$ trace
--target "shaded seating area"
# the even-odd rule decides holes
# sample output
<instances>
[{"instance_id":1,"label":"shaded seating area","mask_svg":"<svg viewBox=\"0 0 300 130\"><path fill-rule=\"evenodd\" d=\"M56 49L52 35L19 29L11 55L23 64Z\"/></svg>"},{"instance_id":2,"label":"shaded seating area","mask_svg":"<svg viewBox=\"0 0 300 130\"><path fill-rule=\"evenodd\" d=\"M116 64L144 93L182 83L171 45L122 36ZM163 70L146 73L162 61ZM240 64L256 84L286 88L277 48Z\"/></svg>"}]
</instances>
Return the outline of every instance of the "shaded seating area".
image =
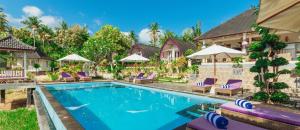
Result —
<instances>
[{"instance_id":1,"label":"shaded seating area","mask_svg":"<svg viewBox=\"0 0 300 130\"><path fill-rule=\"evenodd\" d=\"M281 110L276 110L269 107L259 106L261 105L255 105L253 109L247 109L236 105L232 102L228 103L227 103L220 106L222 115L226 116L230 118L259 126L267 129L278 130L300 130L300 114L298 114Z\"/></svg>"},{"instance_id":2,"label":"shaded seating area","mask_svg":"<svg viewBox=\"0 0 300 130\"><path fill-rule=\"evenodd\" d=\"M228 85L228 88L222 88L222 86L219 86L221 87L215 89L215 93L218 94L226 94L230 96L237 94L238 92L242 92L243 89L241 87L242 84L242 80L235 79L231 79L224 85Z\"/></svg>"},{"instance_id":3,"label":"shaded seating area","mask_svg":"<svg viewBox=\"0 0 300 130\"><path fill-rule=\"evenodd\" d=\"M199 82L195 83L192 87L192 91L199 91L205 93L210 91L212 86L217 82L217 79L215 78L206 78L203 82Z\"/></svg>"}]
</instances>

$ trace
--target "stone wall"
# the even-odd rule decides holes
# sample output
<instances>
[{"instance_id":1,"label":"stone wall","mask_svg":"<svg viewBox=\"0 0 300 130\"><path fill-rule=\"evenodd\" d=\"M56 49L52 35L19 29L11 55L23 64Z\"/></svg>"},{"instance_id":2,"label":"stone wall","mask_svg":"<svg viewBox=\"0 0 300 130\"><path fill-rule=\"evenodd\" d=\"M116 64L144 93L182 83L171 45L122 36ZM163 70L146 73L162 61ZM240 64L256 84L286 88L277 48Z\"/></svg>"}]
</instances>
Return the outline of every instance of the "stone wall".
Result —
<instances>
[{"instance_id":1,"label":"stone wall","mask_svg":"<svg viewBox=\"0 0 300 130\"><path fill-rule=\"evenodd\" d=\"M251 66L255 63L243 63L243 68L241 69L233 69L232 65L234 64L230 63L217 63L217 68L216 72L217 72L216 76L217 80L218 78L217 85L221 85L226 83L228 79L239 79L243 80L242 87L247 90L251 92L255 92L259 91L259 88L258 88L253 85L255 73L251 73L249 70ZM289 73L288 75L282 75L279 79L279 81L283 81L287 83L289 86L289 88L282 91L289 93L287 94L289 94L294 97L300 97L300 87L296 88L296 82L295 84L296 78L292 78ZM207 77L214 77L213 72L213 64L209 63L205 63L199 66L199 73L198 80L203 80ZM292 69L295 67L295 62L290 62L290 64L283 67L281 68Z\"/></svg>"}]
</instances>

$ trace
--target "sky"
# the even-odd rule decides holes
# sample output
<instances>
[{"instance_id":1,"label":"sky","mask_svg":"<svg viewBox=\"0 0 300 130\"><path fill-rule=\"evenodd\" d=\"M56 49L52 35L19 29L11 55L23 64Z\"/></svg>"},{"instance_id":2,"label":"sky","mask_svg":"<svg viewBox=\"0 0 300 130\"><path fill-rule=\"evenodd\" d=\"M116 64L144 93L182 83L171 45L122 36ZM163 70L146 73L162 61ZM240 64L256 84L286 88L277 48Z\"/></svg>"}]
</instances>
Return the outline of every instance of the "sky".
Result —
<instances>
[{"instance_id":1,"label":"sky","mask_svg":"<svg viewBox=\"0 0 300 130\"><path fill-rule=\"evenodd\" d=\"M119 27L122 32L128 32L132 30L139 36L140 42L147 42L150 40L148 28L149 24L156 22L160 25L162 32L168 30L180 35L182 34L184 30L193 26L200 20L202 32L205 32L254 6L258 5L258 0L0 0L0 6L4 7L4 12L7 14L10 25L20 27L24 26L19 22L30 16L37 16L41 19L43 24L53 27L57 26L61 20L66 21L69 25L78 24L87 26L91 34L97 32L103 25L110 24Z\"/></svg>"}]
</instances>

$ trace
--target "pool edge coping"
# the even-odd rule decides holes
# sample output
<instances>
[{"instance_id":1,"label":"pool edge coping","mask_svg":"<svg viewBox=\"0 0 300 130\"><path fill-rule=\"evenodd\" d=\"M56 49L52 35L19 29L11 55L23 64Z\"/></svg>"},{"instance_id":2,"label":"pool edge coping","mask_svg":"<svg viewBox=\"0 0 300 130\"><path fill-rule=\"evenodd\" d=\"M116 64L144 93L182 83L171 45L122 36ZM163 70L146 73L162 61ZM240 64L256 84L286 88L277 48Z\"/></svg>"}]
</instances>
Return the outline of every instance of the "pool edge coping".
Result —
<instances>
[{"instance_id":1,"label":"pool edge coping","mask_svg":"<svg viewBox=\"0 0 300 130\"><path fill-rule=\"evenodd\" d=\"M49 103L55 111L55 112L63 124L66 129L69 130L84 130L84 129L79 122L75 119L73 117L57 100L54 97L46 88L45 86L40 86L40 89L41 91L44 95L48 101Z\"/></svg>"}]
</instances>

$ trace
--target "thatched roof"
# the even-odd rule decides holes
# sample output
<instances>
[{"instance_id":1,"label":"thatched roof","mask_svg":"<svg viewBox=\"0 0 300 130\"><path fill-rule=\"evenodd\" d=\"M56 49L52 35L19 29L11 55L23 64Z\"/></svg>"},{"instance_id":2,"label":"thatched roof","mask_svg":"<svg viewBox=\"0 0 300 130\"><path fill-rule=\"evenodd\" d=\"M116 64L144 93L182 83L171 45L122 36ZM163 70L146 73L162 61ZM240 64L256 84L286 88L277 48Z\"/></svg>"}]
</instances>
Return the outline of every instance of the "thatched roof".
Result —
<instances>
[{"instance_id":1,"label":"thatched roof","mask_svg":"<svg viewBox=\"0 0 300 130\"><path fill-rule=\"evenodd\" d=\"M199 38L197 39L205 39L214 38L218 37L231 35L243 33L248 32L252 32L252 25L256 23L257 16L254 9L250 9L239 15L233 18L218 26L212 29L205 33Z\"/></svg>"},{"instance_id":2,"label":"thatched roof","mask_svg":"<svg viewBox=\"0 0 300 130\"><path fill-rule=\"evenodd\" d=\"M28 45L18 40L12 36L11 35L2 39L0 39L0 50L4 50L19 51L34 51L35 49L35 47Z\"/></svg>"},{"instance_id":3,"label":"thatched roof","mask_svg":"<svg viewBox=\"0 0 300 130\"><path fill-rule=\"evenodd\" d=\"M129 55L130 54L136 53L134 52L137 51L137 50L142 52L143 57L149 58L155 55L155 54L159 54L160 48L149 45L138 43L134 45L133 45L129 51Z\"/></svg>"},{"instance_id":4,"label":"thatched roof","mask_svg":"<svg viewBox=\"0 0 300 130\"><path fill-rule=\"evenodd\" d=\"M197 46L193 43L185 42L185 41L173 38L169 38L164 44L161 49L161 53L162 52L165 46L165 45L169 44L173 44L178 47L178 48L182 54L187 50L189 49L196 50L197 48Z\"/></svg>"}]
</instances>

